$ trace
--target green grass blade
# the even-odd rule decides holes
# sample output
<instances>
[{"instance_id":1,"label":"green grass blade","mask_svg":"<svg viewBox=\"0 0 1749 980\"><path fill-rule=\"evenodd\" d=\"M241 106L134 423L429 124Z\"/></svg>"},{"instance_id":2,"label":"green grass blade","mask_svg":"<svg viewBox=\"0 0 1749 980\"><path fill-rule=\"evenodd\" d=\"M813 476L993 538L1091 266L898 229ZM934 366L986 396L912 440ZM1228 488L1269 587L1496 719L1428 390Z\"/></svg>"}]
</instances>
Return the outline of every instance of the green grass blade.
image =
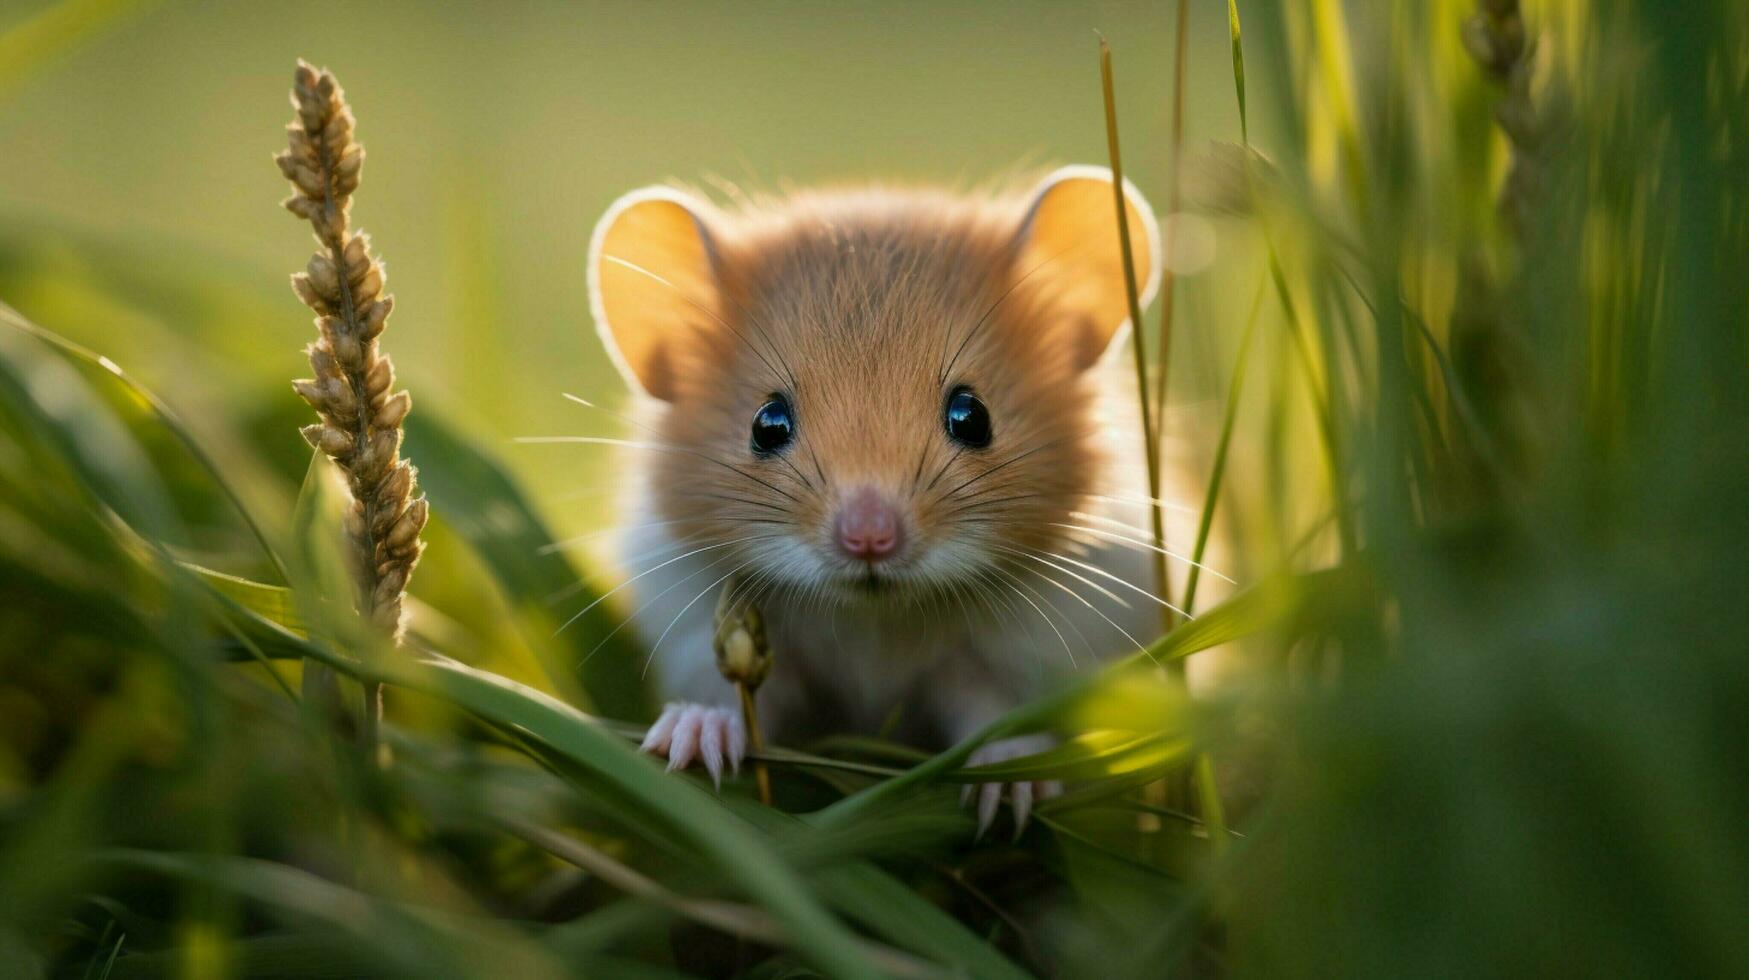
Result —
<instances>
[{"instance_id":1,"label":"green grass blade","mask_svg":"<svg viewBox=\"0 0 1749 980\"><path fill-rule=\"evenodd\" d=\"M1018 980L1026 975L946 912L919 897L897 879L871 862L836 862L815 875L816 885L829 903L890 942L951 966L957 972L969 976ZM813 833L804 821L772 809L749 804L736 809L776 839L816 838L837 848L845 841L840 836ZM962 835L968 819L962 815L953 825ZM808 850L819 845L804 843Z\"/></svg>"},{"instance_id":2,"label":"green grass blade","mask_svg":"<svg viewBox=\"0 0 1749 980\"><path fill-rule=\"evenodd\" d=\"M1312 573L1278 575L1261 581L1194 620L1186 622L1138 653L1087 679L1011 711L953 747L900 775L832 804L813 815L812 822L820 829L837 829L863 819L961 766L979 746L991 740L1038 729L1066 718L1070 710L1085 703L1131 673L1268 630L1283 630L1291 634L1315 625L1319 618L1346 615L1367 592L1368 580L1363 569L1344 567Z\"/></svg>"},{"instance_id":3,"label":"green grass blade","mask_svg":"<svg viewBox=\"0 0 1749 980\"><path fill-rule=\"evenodd\" d=\"M1161 491L1160 449L1155 432L1154 417L1147 378L1147 360L1144 327L1139 300L1139 288L1127 215L1128 208L1124 187L1111 47L1102 35L1099 40L1099 63L1109 164L1112 172L1118 237L1131 327L1130 334L1150 499L1158 501ZM1167 574L1164 555L1165 541L1163 508L1156 502L1150 509L1155 550L1154 572L1160 598L1170 600L1170 580ZM1169 631L1175 623L1175 615L1169 606L1162 606L1162 628Z\"/></svg>"},{"instance_id":4,"label":"green grass blade","mask_svg":"<svg viewBox=\"0 0 1749 980\"><path fill-rule=\"evenodd\" d=\"M575 588L580 580L579 572L563 554L547 547L555 540L529 500L500 464L457 434L429 411L409 416L406 424L408 456L420 461L420 482L440 518L466 540L499 580L504 596L515 606L533 649L554 651L553 633L559 625L546 598ZM625 629L604 640L619 624L608 604L602 602L562 632L553 657L566 659L567 664L546 663L558 690L572 690L570 670L581 670L581 682L593 708L636 720L649 718L653 704L638 668L643 653ZM598 594L588 589L572 597L578 607L592 603Z\"/></svg>"},{"instance_id":5,"label":"green grass blade","mask_svg":"<svg viewBox=\"0 0 1749 980\"><path fill-rule=\"evenodd\" d=\"M1240 17L1237 0L1228 0L1228 15L1234 79L1242 136L1242 144L1249 150L1249 136L1243 52L1241 40L1242 35Z\"/></svg>"},{"instance_id":6,"label":"green grass blade","mask_svg":"<svg viewBox=\"0 0 1749 980\"><path fill-rule=\"evenodd\" d=\"M1204 558L1225 473L1252 342L1256 331L1265 285L1260 281L1251 305L1236 356L1207 490L1204 497L1181 604L1187 614L1194 614L1194 606Z\"/></svg>"},{"instance_id":7,"label":"green grass blade","mask_svg":"<svg viewBox=\"0 0 1749 980\"><path fill-rule=\"evenodd\" d=\"M967 768L944 778L972 782L1017 782L1031 780L1082 781L1121 777L1143 770L1163 771L1183 758L1187 747L1183 738L1161 733L1140 734L1106 730L1080 734L1039 753L1002 762Z\"/></svg>"},{"instance_id":8,"label":"green grass blade","mask_svg":"<svg viewBox=\"0 0 1749 980\"><path fill-rule=\"evenodd\" d=\"M776 853L745 825L728 814L709 793L687 781L667 775L651 758L637 752L616 734L558 699L501 677L453 662L429 660L414 665L392 664L381 679L446 699L494 724L524 732L576 763L600 781L599 792L613 792L694 849L786 925L801 950L835 976L870 977L875 975L850 933L820 906L804 884L787 869Z\"/></svg>"},{"instance_id":9,"label":"green grass blade","mask_svg":"<svg viewBox=\"0 0 1749 980\"><path fill-rule=\"evenodd\" d=\"M0 301L0 321L51 345L70 357L101 369L112 375L134 395L142 401L210 476L232 505L258 542L264 553L284 580L290 581L288 570L269 538L220 467L176 413L157 395L133 378L113 361L31 322L4 303Z\"/></svg>"},{"instance_id":10,"label":"green grass blade","mask_svg":"<svg viewBox=\"0 0 1749 980\"><path fill-rule=\"evenodd\" d=\"M251 612L295 634L304 635L308 632L297 606L295 595L290 588L270 585L242 577L216 571L191 562L179 561L178 565L184 570L194 575L210 588Z\"/></svg>"},{"instance_id":11,"label":"green grass blade","mask_svg":"<svg viewBox=\"0 0 1749 980\"><path fill-rule=\"evenodd\" d=\"M253 858L117 849L94 854L99 863L201 882L336 929L351 939L350 948L387 968L413 976L464 979L495 971L501 975L536 978L564 976L562 966L507 928L485 920L385 901L290 866Z\"/></svg>"}]
</instances>

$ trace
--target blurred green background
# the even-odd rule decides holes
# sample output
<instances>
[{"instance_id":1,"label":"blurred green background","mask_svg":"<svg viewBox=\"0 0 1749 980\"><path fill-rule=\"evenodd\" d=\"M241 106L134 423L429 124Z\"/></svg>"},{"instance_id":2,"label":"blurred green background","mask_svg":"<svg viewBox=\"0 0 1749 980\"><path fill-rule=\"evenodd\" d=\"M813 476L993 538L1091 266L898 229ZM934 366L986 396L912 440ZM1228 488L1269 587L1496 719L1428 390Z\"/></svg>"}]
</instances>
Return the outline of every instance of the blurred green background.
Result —
<instances>
[{"instance_id":1,"label":"blurred green background","mask_svg":"<svg viewBox=\"0 0 1749 980\"><path fill-rule=\"evenodd\" d=\"M1189 2L1185 86L1173 86L1177 3L303 4L12 0L0 9L0 301L0 445L0 976L1020 976L1741 976L1749 967L1749 612L1742 584L1749 520L1749 9L1734 0ZM515 445L516 435L623 433L559 397L624 398L587 320L582 256L595 218L623 190L668 178L758 188L875 178L973 185L1061 163L1106 160L1094 31L1112 41L1126 170L1164 216L1180 175L1185 233L1213 246L1177 285L1168 400L1200 509L1241 588L1152 644L1160 657L1233 649L1237 683L1190 708L1150 670L1091 676L1005 717L1003 726L1092 735L1017 766L1078 784L1019 841L975 844L957 800L961 761L869 739L783 747L777 808L658 771L620 728L572 710L635 723L648 707L626 637L580 672L573 666L614 627L611 603L556 640L555 622L613 582L597 563L537 553L542 544L607 522L614 469L596 448ZM352 214L387 260L397 311L384 341L416 403L407 446L434 504L413 616L414 656L378 661L320 575L331 500L295 430L310 414L288 389L314 330L285 282L311 248L273 165L296 57L333 68L348 91L369 156ZM388 673L390 767L377 767L294 693L302 657L362 678ZM95 355L162 396L215 465L210 473ZM64 359L17 329L31 322L93 349ZM228 485L266 529L259 543L224 496ZM1173 101L1183 103L1184 153L1172 153ZM222 585L180 561L260 580ZM1158 359L1159 308L1146 312L1149 359ZM263 544L294 558L283 579Z\"/></svg>"},{"instance_id":2,"label":"blurred green background","mask_svg":"<svg viewBox=\"0 0 1749 980\"><path fill-rule=\"evenodd\" d=\"M277 150L288 68L299 56L334 69L352 96L370 161L354 218L386 257L399 311L394 358L422 406L436 406L489 441L603 424L559 399L566 390L611 404L623 395L588 322L583 258L592 224L616 195L651 182L727 180L746 189L881 179L970 185L1065 163L1105 160L1094 53L1096 29L1136 46L1119 80L1134 179L1158 197L1165 169L1172 10L1157 3L900 4L515 3L196 3L118 4L114 21L24 78L0 83L0 214L4 213L0 289L19 310L99 348L146 378L188 377L186 397L253 411L297 370L310 325L283 282L306 252L306 233L275 206L279 180L268 158ZM1228 65L1225 9L1200 3L1192 16L1198 51L1187 125L1201 138L1238 138ZM544 498L598 488L594 450L506 447L516 471ZM222 315L204 315L192 291L222 288ZM18 24L47 6L12 0L5 21ZM553 508L561 518L600 505L588 498Z\"/></svg>"}]
</instances>

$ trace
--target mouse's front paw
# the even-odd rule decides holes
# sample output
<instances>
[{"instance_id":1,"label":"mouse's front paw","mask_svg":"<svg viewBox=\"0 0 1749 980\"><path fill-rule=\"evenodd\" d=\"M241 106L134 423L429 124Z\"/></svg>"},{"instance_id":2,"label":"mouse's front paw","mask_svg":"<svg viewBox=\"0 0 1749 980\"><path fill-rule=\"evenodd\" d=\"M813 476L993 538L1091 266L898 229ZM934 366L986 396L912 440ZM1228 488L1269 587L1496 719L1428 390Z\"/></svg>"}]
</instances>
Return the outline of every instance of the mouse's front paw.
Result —
<instances>
[{"instance_id":1,"label":"mouse's front paw","mask_svg":"<svg viewBox=\"0 0 1749 980\"><path fill-rule=\"evenodd\" d=\"M961 804L969 803L975 791L977 799L978 838L982 837L992 823L1006 788L1013 811L1016 840L1024 831L1034 803L1060 795L1064 789L1058 780L1037 780L1007 784L998 782L966 785L962 791ZM1056 744L1056 740L1048 735L1030 735L996 741L982 746L973 752L967 763L968 767L997 763L1042 752Z\"/></svg>"},{"instance_id":2,"label":"mouse's front paw","mask_svg":"<svg viewBox=\"0 0 1749 980\"><path fill-rule=\"evenodd\" d=\"M681 770L695 761L701 762L719 789L725 760L736 775L746 752L746 733L740 713L732 709L680 702L666 704L657 721L648 731L640 749L667 759L669 771Z\"/></svg>"}]
</instances>

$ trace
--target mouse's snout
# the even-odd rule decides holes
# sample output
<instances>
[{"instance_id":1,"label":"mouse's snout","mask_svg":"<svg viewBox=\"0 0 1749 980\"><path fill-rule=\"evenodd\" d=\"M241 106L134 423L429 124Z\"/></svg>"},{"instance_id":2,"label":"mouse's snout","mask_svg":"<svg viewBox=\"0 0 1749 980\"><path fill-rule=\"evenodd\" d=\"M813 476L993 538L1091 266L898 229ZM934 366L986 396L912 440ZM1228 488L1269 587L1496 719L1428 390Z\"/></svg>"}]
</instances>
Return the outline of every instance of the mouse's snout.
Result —
<instances>
[{"instance_id":1,"label":"mouse's snout","mask_svg":"<svg viewBox=\"0 0 1749 980\"><path fill-rule=\"evenodd\" d=\"M863 487L846 495L836 518L836 534L838 546L848 558L873 564L897 555L904 542L903 522L895 503L884 494L871 487Z\"/></svg>"}]
</instances>

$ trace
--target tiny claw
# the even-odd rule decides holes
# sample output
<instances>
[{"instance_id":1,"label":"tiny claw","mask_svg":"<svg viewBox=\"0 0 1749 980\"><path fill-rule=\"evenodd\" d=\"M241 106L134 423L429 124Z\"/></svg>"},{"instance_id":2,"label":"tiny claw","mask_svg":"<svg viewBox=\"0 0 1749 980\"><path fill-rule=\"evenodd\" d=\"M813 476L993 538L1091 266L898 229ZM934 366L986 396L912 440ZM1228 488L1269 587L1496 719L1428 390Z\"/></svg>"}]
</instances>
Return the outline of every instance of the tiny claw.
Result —
<instances>
[{"instance_id":1,"label":"tiny claw","mask_svg":"<svg viewBox=\"0 0 1749 980\"><path fill-rule=\"evenodd\" d=\"M979 786L978 815L978 826L974 840L981 840L993 822L1001 799L1002 783L988 783Z\"/></svg>"},{"instance_id":2,"label":"tiny claw","mask_svg":"<svg viewBox=\"0 0 1749 980\"><path fill-rule=\"evenodd\" d=\"M739 776L741 762L746 753L747 745L747 734L742 718L739 714L733 714L730 718L728 729L728 756L733 774Z\"/></svg>"},{"instance_id":3,"label":"tiny claw","mask_svg":"<svg viewBox=\"0 0 1749 980\"><path fill-rule=\"evenodd\" d=\"M666 706L641 743L643 750L666 758L668 771L678 771L697 761L708 771L714 785L720 790L725 760L737 775L746 750L747 736L740 715L732 709L679 702Z\"/></svg>"},{"instance_id":4,"label":"tiny claw","mask_svg":"<svg viewBox=\"0 0 1749 980\"><path fill-rule=\"evenodd\" d=\"M675 704L666 705L657 721L651 726L640 746L641 751L663 754L668 751L674 728L684 710L685 705Z\"/></svg>"},{"instance_id":5,"label":"tiny claw","mask_svg":"<svg viewBox=\"0 0 1749 980\"><path fill-rule=\"evenodd\" d=\"M684 768L693 760L698 742L699 730L697 715L699 709L695 706L689 706L684 711L675 729L669 751L668 771L674 771Z\"/></svg>"},{"instance_id":6,"label":"tiny claw","mask_svg":"<svg viewBox=\"0 0 1749 980\"><path fill-rule=\"evenodd\" d=\"M1018 841L1024 833L1031 811L1033 800L1033 782L1021 782L1012 785L1010 791L1014 822L1014 840Z\"/></svg>"},{"instance_id":7,"label":"tiny claw","mask_svg":"<svg viewBox=\"0 0 1749 980\"><path fill-rule=\"evenodd\" d=\"M715 789L720 792L723 766L723 726L713 719L705 721L701 728L699 743L699 753L701 761L710 775Z\"/></svg>"}]
</instances>

